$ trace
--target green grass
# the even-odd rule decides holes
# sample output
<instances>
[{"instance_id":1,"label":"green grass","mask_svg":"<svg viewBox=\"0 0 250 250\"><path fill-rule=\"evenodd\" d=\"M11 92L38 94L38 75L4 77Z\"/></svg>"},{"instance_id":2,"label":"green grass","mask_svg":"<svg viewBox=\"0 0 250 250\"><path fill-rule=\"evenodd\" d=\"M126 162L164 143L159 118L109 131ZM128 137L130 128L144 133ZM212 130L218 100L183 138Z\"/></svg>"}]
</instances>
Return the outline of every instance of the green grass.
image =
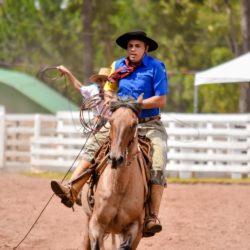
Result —
<instances>
[{"instance_id":1,"label":"green grass","mask_svg":"<svg viewBox=\"0 0 250 250\"><path fill-rule=\"evenodd\" d=\"M205 184L209 183L216 184L250 184L250 178L235 179L227 178L194 178L184 179L171 177L167 179L168 184L169 183L187 184Z\"/></svg>"},{"instance_id":2,"label":"green grass","mask_svg":"<svg viewBox=\"0 0 250 250\"><path fill-rule=\"evenodd\" d=\"M216 184L250 184L250 177L246 178L239 179L223 178L195 178L183 179L176 177L171 177L167 178L167 183L186 184L205 184L209 183ZM24 172L20 174L27 176L44 178L60 180L64 179L65 173L59 172L50 172L44 171L42 172ZM70 177L72 173L69 173L66 178L67 181Z\"/></svg>"},{"instance_id":3,"label":"green grass","mask_svg":"<svg viewBox=\"0 0 250 250\"><path fill-rule=\"evenodd\" d=\"M28 172L23 172L20 174L27 176L43 178L53 179L58 180L62 180L64 177L66 173L58 172L52 172L46 171L38 172L34 172L26 171ZM66 178L68 181L69 177L70 179L71 173L69 173Z\"/></svg>"}]
</instances>

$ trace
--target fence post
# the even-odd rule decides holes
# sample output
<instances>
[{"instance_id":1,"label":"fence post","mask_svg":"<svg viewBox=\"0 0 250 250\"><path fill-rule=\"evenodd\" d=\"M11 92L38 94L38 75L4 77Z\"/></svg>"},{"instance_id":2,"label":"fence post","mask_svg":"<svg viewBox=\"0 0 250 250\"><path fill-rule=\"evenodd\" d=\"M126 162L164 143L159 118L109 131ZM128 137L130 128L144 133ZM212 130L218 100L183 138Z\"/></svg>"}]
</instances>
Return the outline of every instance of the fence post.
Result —
<instances>
[{"instance_id":1,"label":"fence post","mask_svg":"<svg viewBox=\"0 0 250 250\"><path fill-rule=\"evenodd\" d=\"M39 159L39 157L36 153L34 156L34 150L39 148L39 147L36 143L37 139L38 141L40 136L41 136L42 126L42 121L41 116L40 114L36 114L34 118L34 134L32 139L31 137L31 141L30 146L31 144L30 151L31 154L30 163L32 167L34 161L38 159Z\"/></svg>"},{"instance_id":2,"label":"fence post","mask_svg":"<svg viewBox=\"0 0 250 250\"><path fill-rule=\"evenodd\" d=\"M34 137L36 138L40 137L41 133L41 116L40 114L36 114L35 116L34 125Z\"/></svg>"},{"instance_id":3,"label":"fence post","mask_svg":"<svg viewBox=\"0 0 250 250\"><path fill-rule=\"evenodd\" d=\"M5 130L5 110L4 106L0 106L0 169L4 167L5 163L5 145L6 141Z\"/></svg>"},{"instance_id":4,"label":"fence post","mask_svg":"<svg viewBox=\"0 0 250 250\"><path fill-rule=\"evenodd\" d=\"M248 160L247 164L248 172L247 176L249 179L250 175L250 115L248 115L247 118L247 126L246 126L248 134L247 132L247 144L248 144L247 148L248 148L247 152Z\"/></svg>"}]
</instances>

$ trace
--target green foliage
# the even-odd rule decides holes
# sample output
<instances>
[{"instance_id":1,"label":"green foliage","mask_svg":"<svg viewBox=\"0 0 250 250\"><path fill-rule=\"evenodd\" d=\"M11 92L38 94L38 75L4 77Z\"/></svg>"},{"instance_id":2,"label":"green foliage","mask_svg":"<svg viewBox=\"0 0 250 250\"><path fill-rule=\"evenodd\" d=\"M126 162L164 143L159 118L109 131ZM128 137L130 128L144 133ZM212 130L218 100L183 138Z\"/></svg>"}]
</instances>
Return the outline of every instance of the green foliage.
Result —
<instances>
[{"instance_id":1,"label":"green foliage","mask_svg":"<svg viewBox=\"0 0 250 250\"><path fill-rule=\"evenodd\" d=\"M202 99L200 103L200 109L199 107L200 112L203 112L218 113L218 109L220 113L237 113L238 109L239 89L239 84L214 84L212 85L205 85L200 87L200 92Z\"/></svg>"},{"instance_id":2,"label":"green foliage","mask_svg":"<svg viewBox=\"0 0 250 250\"><path fill-rule=\"evenodd\" d=\"M186 110L186 112L192 112L193 110L193 77L192 75L182 74L173 74L175 75L170 75L169 80L169 92L172 94L169 94L168 99L168 103L166 111L177 112L183 112L183 110Z\"/></svg>"},{"instance_id":3,"label":"green foliage","mask_svg":"<svg viewBox=\"0 0 250 250\"><path fill-rule=\"evenodd\" d=\"M248 177L240 179L224 178L192 178L186 179L170 177L166 179L168 183L187 184L192 184L190 185L199 184L224 184L222 185L228 184L247 185L249 185L250 183L250 178Z\"/></svg>"},{"instance_id":4,"label":"green foliage","mask_svg":"<svg viewBox=\"0 0 250 250\"><path fill-rule=\"evenodd\" d=\"M213 84L211 85L204 85L199 87L199 97L200 101L199 106L199 111L206 113L208 112L213 113L238 113L238 107L240 84ZM232 58L232 54L227 48L221 47L217 47L211 51L211 61L212 65L216 65L224 62Z\"/></svg>"},{"instance_id":5,"label":"green foliage","mask_svg":"<svg viewBox=\"0 0 250 250\"><path fill-rule=\"evenodd\" d=\"M107 67L116 59L125 55L125 51L115 45L115 40L120 34L132 30L144 30L159 43L159 49L151 54L165 62L169 74L170 90L166 110L170 112L193 112L193 74L223 62L234 57L236 49L240 50L241 45L240 24L240 1L208 0L168 0L119 0L115 1L93 0L90 3L93 11L92 26L93 45L94 49L93 59L96 73L100 67ZM42 65L66 65L81 80L83 76L83 57L84 45L83 36L84 32L82 11L84 0L72 0L68 1L62 0L27 0L23 1L5 0L0 6L0 63L9 65L13 68L35 75ZM204 112L238 112L239 88L237 84L233 85L222 84L224 85L209 85L200 87L199 104L199 111ZM65 88L65 81L46 83L69 97L77 103L80 103L80 95L71 87Z\"/></svg>"}]
</instances>

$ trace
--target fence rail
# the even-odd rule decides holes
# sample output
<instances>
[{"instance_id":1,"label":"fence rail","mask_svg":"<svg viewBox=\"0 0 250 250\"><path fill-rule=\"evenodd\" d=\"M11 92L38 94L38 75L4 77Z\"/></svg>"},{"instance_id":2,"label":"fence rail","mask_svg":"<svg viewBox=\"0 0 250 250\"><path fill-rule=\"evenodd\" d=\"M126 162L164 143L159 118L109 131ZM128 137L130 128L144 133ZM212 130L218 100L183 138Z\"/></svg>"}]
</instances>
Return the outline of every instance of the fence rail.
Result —
<instances>
[{"instance_id":1,"label":"fence rail","mask_svg":"<svg viewBox=\"0 0 250 250\"><path fill-rule=\"evenodd\" d=\"M167 174L187 178L196 175L208 175L213 176L217 175L230 176L233 178L241 178L244 176L250 176L250 115L241 114L237 115L187 114L163 113L162 120L167 130L168 136L168 163L166 169ZM0 107L0 168L23 168L21 167L55 170L66 170L72 165L85 142L86 138L80 123L78 112L59 112L55 115L49 115L37 114L33 115L19 114L5 114L4 108Z\"/></svg>"}]
</instances>

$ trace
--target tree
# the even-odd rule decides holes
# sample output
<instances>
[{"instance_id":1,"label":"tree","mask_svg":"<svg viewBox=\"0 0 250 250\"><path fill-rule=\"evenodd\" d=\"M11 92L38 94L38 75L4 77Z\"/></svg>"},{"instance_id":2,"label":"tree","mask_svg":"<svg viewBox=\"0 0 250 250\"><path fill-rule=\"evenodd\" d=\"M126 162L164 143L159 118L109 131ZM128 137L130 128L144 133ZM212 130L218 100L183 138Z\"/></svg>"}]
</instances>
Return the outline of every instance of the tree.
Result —
<instances>
[{"instance_id":1,"label":"tree","mask_svg":"<svg viewBox=\"0 0 250 250\"><path fill-rule=\"evenodd\" d=\"M55 65L64 64L82 81L87 81L89 76L100 68L109 66L115 59L125 55L124 50L116 46L115 40L121 33L133 30L144 30L149 36L154 38L159 44L159 49L151 54L166 63L170 81L170 92L166 111L177 112L192 112L193 106L193 79L192 72L201 71L217 64L225 61L242 52L242 45L240 29L240 2L236 0L157 0L119 0L115 1L95 0L28 0L24 1L8 0L0 1L0 65L9 65L16 69L35 75L41 65ZM203 85L200 90L200 102L199 111L204 112L238 112L239 92L239 85L235 84L229 88L225 85L213 89ZM47 84L64 94L65 82L47 82ZM81 96L68 86L70 98L79 104ZM234 92L234 98L230 97Z\"/></svg>"},{"instance_id":2,"label":"tree","mask_svg":"<svg viewBox=\"0 0 250 250\"><path fill-rule=\"evenodd\" d=\"M83 74L83 78L84 82L88 82L88 79L93 72L93 42L92 35L93 37L92 26L92 0L83 0L83 9L82 13L83 21L83 41L84 45L83 60L83 69L84 67Z\"/></svg>"},{"instance_id":3,"label":"tree","mask_svg":"<svg viewBox=\"0 0 250 250\"><path fill-rule=\"evenodd\" d=\"M250 51L250 1L248 0L241 0L241 28L243 43L243 52L245 53ZM250 111L250 83L241 83L240 90L240 92L239 109L241 113L249 113Z\"/></svg>"}]
</instances>

